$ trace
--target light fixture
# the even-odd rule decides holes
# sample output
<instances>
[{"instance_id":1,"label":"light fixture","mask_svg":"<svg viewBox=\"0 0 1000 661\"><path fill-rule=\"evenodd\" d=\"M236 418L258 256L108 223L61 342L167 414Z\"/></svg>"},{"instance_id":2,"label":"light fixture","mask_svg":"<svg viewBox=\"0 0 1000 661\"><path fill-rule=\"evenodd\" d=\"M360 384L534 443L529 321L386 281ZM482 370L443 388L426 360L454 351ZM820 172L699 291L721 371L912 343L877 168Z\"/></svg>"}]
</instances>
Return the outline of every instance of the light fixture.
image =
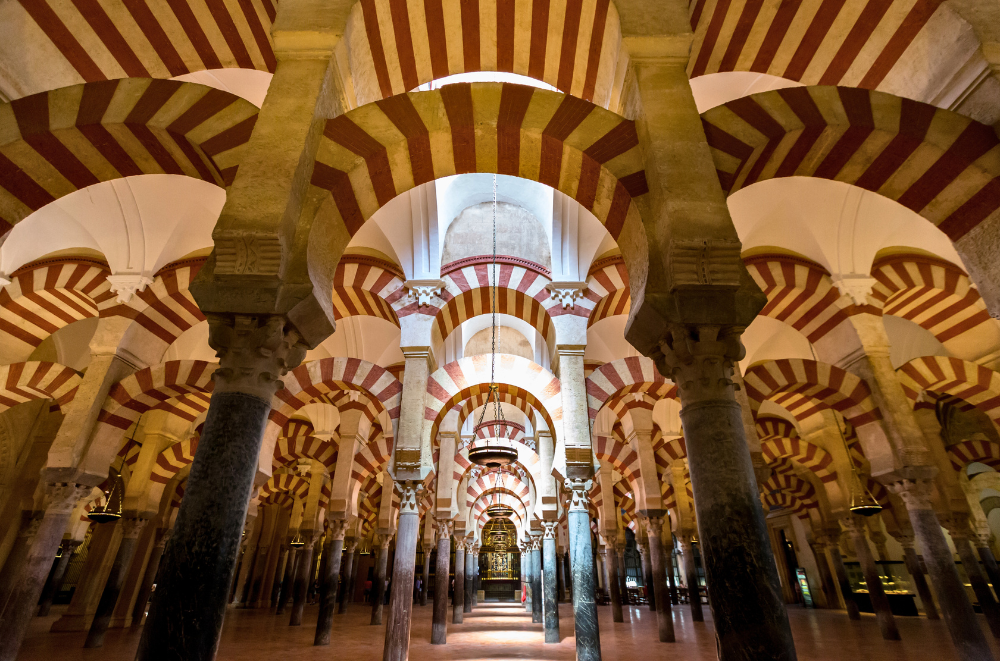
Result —
<instances>
[{"instance_id":1,"label":"light fixture","mask_svg":"<svg viewBox=\"0 0 1000 661\"><path fill-rule=\"evenodd\" d=\"M492 401L495 411L495 417L492 425L498 428L497 437L505 436L508 425L499 400L499 386L495 380L497 328L497 291L498 283L497 260L497 179L494 173L493 180L492 230L493 252L490 273L491 307L491 376L488 394L478 421L473 430L474 435L482 428L487 409ZM515 448L498 445L490 445L489 436L486 434L484 446L470 449L468 456L471 462L486 468L497 469L516 462L518 455Z\"/></svg>"},{"instance_id":2,"label":"light fixture","mask_svg":"<svg viewBox=\"0 0 1000 661\"><path fill-rule=\"evenodd\" d=\"M295 535L289 543L289 547L298 548L303 547L305 544L304 540L301 534L298 530Z\"/></svg>"},{"instance_id":3,"label":"light fixture","mask_svg":"<svg viewBox=\"0 0 1000 661\"><path fill-rule=\"evenodd\" d=\"M850 451L839 417L834 414L840 436L844 445L851 471L849 490L849 509L852 513L867 517L873 516L881 512L883 508L867 488L862 483L856 467L851 458Z\"/></svg>"},{"instance_id":4,"label":"light fixture","mask_svg":"<svg viewBox=\"0 0 1000 661\"><path fill-rule=\"evenodd\" d=\"M93 508L87 515L90 520L97 523L105 523L117 521L122 517L122 505L124 486L120 472L116 471L112 468L112 475L109 475L110 486L104 490L104 496L105 501L103 505L99 505Z\"/></svg>"}]
</instances>

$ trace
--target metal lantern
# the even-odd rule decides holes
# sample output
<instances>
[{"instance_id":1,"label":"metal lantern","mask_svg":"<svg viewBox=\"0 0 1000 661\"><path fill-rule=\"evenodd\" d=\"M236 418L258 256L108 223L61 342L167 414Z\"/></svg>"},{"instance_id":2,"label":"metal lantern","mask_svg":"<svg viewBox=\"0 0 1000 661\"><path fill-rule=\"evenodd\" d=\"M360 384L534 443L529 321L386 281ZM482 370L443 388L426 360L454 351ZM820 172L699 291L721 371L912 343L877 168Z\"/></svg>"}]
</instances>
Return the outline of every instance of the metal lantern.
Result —
<instances>
[{"instance_id":1,"label":"metal lantern","mask_svg":"<svg viewBox=\"0 0 1000 661\"><path fill-rule=\"evenodd\" d=\"M293 538L289 543L290 546L294 548L299 548L304 546L305 542L300 532L296 532L296 534Z\"/></svg>"},{"instance_id":2,"label":"metal lantern","mask_svg":"<svg viewBox=\"0 0 1000 661\"><path fill-rule=\"evenodd\" d=\"M486 445L482 447L470 449L468 455L471 462L486 468L500 468L511 464L517 461L518 455L517 451L513 448L501 446L496 446Z\"/></svg>"},{"instance_id":3,"label":"metal lantern","mask_svg":"<svg viewBox=\"0 0 1000 661\"><path fill-rule=\"evenodd\" d=\"M105 523L117 521L122 517L122 511L124 488L124 484L120 472L116 471L112 468L112 475L109 476L109 487L105 489L104 494L105 501L103 505L100 505L92 509L87 515L90 520L97 523Z\"/></svg>"},{"instance_id":4,"label":"metal lantern","mask_svg":"<svg viewBox=\"0 0 1000 661\"><path fill-rule=\"evenodd\" d=\"M851 469L851 476L849 509L852 513L867 517L873 516L881 512L883 508L868 489L863 485L856 467L851 459L850 450L844 431L841 426L839 417L835 417L838 428Z\"/></svg>"}]
</instances>

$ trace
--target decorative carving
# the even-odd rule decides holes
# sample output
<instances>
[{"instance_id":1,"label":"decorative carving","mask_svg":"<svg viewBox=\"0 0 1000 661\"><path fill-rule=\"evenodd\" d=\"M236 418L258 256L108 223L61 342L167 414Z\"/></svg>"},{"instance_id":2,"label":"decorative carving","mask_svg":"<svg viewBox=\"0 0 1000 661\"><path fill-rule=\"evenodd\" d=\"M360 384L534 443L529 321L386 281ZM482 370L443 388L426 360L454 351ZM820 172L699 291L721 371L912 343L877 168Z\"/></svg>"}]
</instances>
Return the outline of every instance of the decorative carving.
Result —
<instances>
[{"instance_id":1,"label":"decorative carving","mask_svg":"<svg viewBox=\"0 0 1000 661\"><path fill-rule=\"evenodd\" d=\"M742 245L737 241L719 240L673 240L669 245L671 284L675 287L710 285L739 287Z\"/></svg>"},{"instance_id":2,"label":"decorative carving","mask_svg":"<svg viewBox=\"0 0 1000 661\"><path fill-rule=\"evenodd\" d=\"M60 514L63 513L69 514L73 510L80 499L91 493L92 487L85 485L73 483L48 483L46 490L46 494L48 498L48 504L46 508L46 513Z\"/></svg>"},{"instance_id":3,"label":"decorative carving","mask_svg":"<svg viewBox=\"0 0 1000 661\"><path fill-rule=\"evenodd\" d=\"M440 293L445 287L445 281L438 279L434 280L409 280L404 283L404 287L408 290L407 300L411 302L416 301L418 307L429 306L438 307L433 301L434 298L438 298Z\"/></svg>"},{"instance_id":4,"label":"decorative carving","mask_svg":"<svg viewBox=\"0 0 1000 661\"><path fill-rule=\"evenodd\" d=\"M453 523L450 521L435 521L435 531L437 540L447 539L451 536Z\"/></svg>"},{"instance_id":5,"label":"decorative carving","mask_svg":"<svg viewBox=\"0 0 1000 661\"><path fill-rule=\"evenodd\" d=\"M903 501L908 511L925 510L932 510L931 497L934 482L930 479L904 479L897 482L891 483L887 485L888 489L900 497Z\"/></svg>"},{"instance_id":6,"label":"decorative carving","mask_svg":"<svg viewBox=\"0 0 1000 661\"><path fill-rule=\"evenodd\" d=\"M569 511L588 512L589 508L589 493L593 486L593 480L582 478L571 478L565 480L564 485L571 495Z\"/></svg>"},{"instance_id":7,"label":"decorative carving","mask_svg":"<svg viewBox=\"0 0 1000 661\"><path fill-rule=\"evenodd\" d=\"M421 481L408 480L396 482L401 497L399 515L410 514L418 514L418 500L425 487Z\"/></svg>"},{"instance_id":8,"label":"decorative carving","mask_svg":"<svg viewBox=\"0 0 1000 661\"><path fill-rule=\"evenodd\" d=\"M153 282L152 278L148 276L140 274L128 274L122 273L118 274L107 275L106 279L110 286L111 291L117 295L117 301L124 304L129 302L135 293L144 291L147 286Z\"/></svg>"},{"instance_id":9,"label":"decorative carving","mask_svg":"<svg viewBox=\"0 0 1000 661\"><path fill-rule=\"evenodd\" d=\"M221 231L215 238L216 275L277 275L280 270L282 255L281 241L275 234L239 230Z\"/></svg>"},{"instance_id":10,"label":"decorative carving","mask_svg":"<svg viewBox=\"0 0 1000 661\"><path fill-rule=\"evenodd\" d=\"M657 516L645 516L643 522L645 525L648 537L655 539L659 539L662 533L662 529L664 524L664 518Z\"/></svg>"},{"instance_id":11,"label":"decorative carving","mask_svg":"<svg viewBox=\"0 0 1000 661\"><path fill-rule=\"evenodd\" d=\"M393 536L390 532L389 534L384 534L380 536L379 545L382 550L387 550L392 540Z\"/></svg>"},{"instance_id":12,"label":"decorative carving","mask_svg":"<svg viewBox=\"0 0 1000 661\"><path fill-rule=\"evenodd\" d=\"M847 295L855 305L861 306L870 304L868 298L872 291L876 279L867 274L844 274L839 277L834 279L833 283L843 295Z\"/></svg>"},{"instance_id":13,"label":"decorative carving","mask_svg":"<svg viewBox=\"0 0 1000 661\"><path fill-rule=\"evenodd\" d=\"M732 388L739 387L732 379L734 363L742 359L746 352L739 338L743 329L739 327L701 326L691 329L677 324L670 329L670 335L660 343L660 353L654 357L661 374L677 383L680 396L685 405L702 400L734 399Z\"/></svg>"},{"instance_id":14,"label":"decorative carving","mask_svg":"<svg viewBox=\"0 0 1000 661\"><path fill-rule=\"evenodd\" d=\"M543 539L555 539L556 535L556 529L558 525L558 521L542 521L543 533Z\"/></svg>"},{"instance_id":15,"label":"decorative carving","mask_svg":"<svg viewBox=\"0 0 1000 661\"><path fill-rule=\"evenodd\" d=\"M329 530L332 540L343 540L349 527L347 519L329 519Z\"/></svg>"},{"instance_id":16,"label":"decorative carving","mask_svg":"<svg viewBox=\"0 0 1000 661\"><path fill-rule=\"evenodd\" d=\"M395 455L395 469L398 471L419 471L421 464L421 453L420 449L397 448Z\"/></svg>"},{"instance_id":17,"label":"decorative carving","mask_svg":"<svg viewBox=\"0 0 1000 661\"><path fill-rule=\"evenodd\" d=\"M123 539L137 539L140 533L148 521L147 519L138 517L125 517L121 519L121 526L123 535Z\"/></svg>"},{"instance_id":18,"label":"decorative carving","mask_svg":"<svg viewBox=\"0 0 1000 661\"><path fill-rule=\"evenodd\" d=\"M214 393L225 392L240 392L257 396L268 401L285 385L279 379L303 361L307 348L300 335L287 321L285 317L276 315L268 316L228 315L209 314L209 343L220 359L220 366L212 376L215 383Z\"/></svg>"},{"instance_id":19,"label":"decorative carving","mask_svg":"<svg viewBox=\"0 0 1000 661\"><path fill-rule=\"evenodd\" d=\"M576 301L583 298L583 295L587 288L587 282L567 282L551 282L546 285L546 288L554 299L561 304L563 309L574 309Z\"/></svg>"},{"instance_id":20,"label":"decorative carving","mask_svg":"<svg viewBox=\"0 0 1000 661\"><path fill-rule=\"evenodd\" d=\"M466 542L464 537L456 536L455 539L455 546L456 552L464 552L465 548Z\"/></svg>"}]
</instances>

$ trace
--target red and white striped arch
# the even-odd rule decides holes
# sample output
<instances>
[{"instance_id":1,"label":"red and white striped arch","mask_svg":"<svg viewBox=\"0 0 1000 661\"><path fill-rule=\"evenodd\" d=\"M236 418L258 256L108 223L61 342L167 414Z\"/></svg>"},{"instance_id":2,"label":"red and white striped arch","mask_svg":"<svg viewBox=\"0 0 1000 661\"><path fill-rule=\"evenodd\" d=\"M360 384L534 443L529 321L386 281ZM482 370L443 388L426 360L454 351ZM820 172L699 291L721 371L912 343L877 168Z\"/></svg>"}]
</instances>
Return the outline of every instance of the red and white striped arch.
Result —
<instances>
[{"instance_id":1,"label":"red and white striped arch","mask_svg":"<svg viewBox=\"0 0 1000 661\"><path fill-rule=\"evenodd\" d=\"M141 370L123 379L112 387L98 417L98 427L95 435L99 438L109 434L120 433L134 424L143 413L154 408L158 408L176 398L193 393L210 393L214 384L210 378L219 365L203 361L177 360L164 363Z\"/></svg>"},{"instance_id":2,"label":"red and white striped arch","mask_svg":"<svg viewBox=\"0 0 1000 661\"><path fill-rule=\"evenodd\" d=\"M628 314L630 310L630 288L628 274L623 258L618 255L596 261L591 267L587 279L587 290L584 297L593 302L592 309L588 321L588 328L598 322L608 317Z\"/></svg>"},{"instance_id":3,"label":"red and white striped arch","mask_svg":"<svg viewBox=\"0 0 1000 661\"><path fill-rule=\"evenodd\" d=\"M726 103L703 113L702 119L723 188L731 194L758 181L779 177L806 176L836 180L878 193L925 217L954 241L1000 210L1000 188L995 183L1000 174L1000 140L993 128L953 112L879 92L843 87L796 87L756 94Z\"/></svg>"},{"instance_id":4,"label":"red and white striped arch","mask_svg":"<svg viewBox=\"0 0 1000 661\"><path fill-rule=\"evenodd\" d=\"M397 308L403 308L407 303L407 293L404 287L405 275L397 265L371 256L350 254L343 256L338 264L333 283L333 303L334 315L337 320L352 316L370 316L383 319L399 326Z\"/></svg>"},{"instance_id":5,"label":"red and white striped arch","mask_svg":"<svg viewBox=\"0 0 1000 661\"><path fill-rule=\"evenodd\" d=\"M479 521L488 516L487 512L488 508L494 505L507 505L513 509L514 513L523 524L529 521L528 504L512 491L504 488L494 488L483 491L472 504L470 503L470 513L472 521Z\"/></svg>"},{"instance_id":6,"label":"red and white striped arch","mask_svg":"<svg viewBox=\"0 0 1000 661\"><path fill-rule=\"evenodd\" d=\"M674 385L659 374L652 360L645 357L638 356L620 359L604 364L593 371L586 381L589 414L592 425L602 407L614 396L632 393L648 393L657 399L671 395L671 391L676 392Z\"/></svg>"},{"instance_id":7,"label":"red and white striped arch","mask_svg":"<svg viewBox=\"0 0 1000 661\"><path fill-rule=\"evenodd\" d=\"M768 464L773 468L783 461L788 461L810 470L824 483L835 481L837 476L833 456L823 448L800 438L795 426L790 422L782 418L761 416L757 419L756 426L763 456Z\"/></svg>"},{"instance_id":8,"label":"red and white striped arch","mask_svg":"<svg viewBox=\"0 0 1000 661\"><path fill-rule=\"evenodd\" d=\"M495 471L480 473L475 479L469 478L466 491L467 505L471 506L485 493L492 490L501 490L514 495L524 502L529 504L530 485L514 472L504 471L502 476Z\"/></svg>"},{"instance_id":9,"label":"red and white striped arch","mask_svg":"<svg viewBox=\"0 0 1000 661\"><path fill-rule=\"evenodd\" d=\"M536 419L541 416L541 403L530 393L521 388L506 384L498 384L499 399L502 404L510 404L516 407L530 419ZM490 401L488 390L484 387L479 389L459 405L458 428L462 428L466 419L478 409Z\"/></svg>"},{"instance_id":10,"label":"red and white striped arch","mask_svg":"<svg viewBox=\"0 0 1000 661\"><path fill-rule=\"evenodd\" d=\"M638 481L641 477L640 462L637 452L620 438L616 438L612 435L594 435L594 453L598 460L610 463L629 483L634 488L638 488Z\"/></svg>"},{"instance_id":11,"label":"red and white striped arch","mask_svg":"<svg viewBox=\"0 0 1000 661\"><path fill-rule=\"evenodd\" d=\"M60 407L73 400L82 378L71 368L56 363L35 361L29 361L0 366L0 411L6 410L19 404L38 399L53 399Z\"/></svg>"},{"instance_id":12,"label":"red and white striped arch","mask_svg":"<svg viewBox=\"0 0 1000 661\"><path fill-rule=\"evenodd\" d=\"M855 428L881 420L881 414L875 404L868 386L862 379L837 367L816 361L800 359L782 359L758 364L748 370L744 377L747 393L751 407L755 415L763 401L771 401L786 408L798 420L804 420L825 407L840 412Z\"/></svg>"},{"instance_id":13,"label":"red and white striped arch","mask_svg":"<svg viewBox=\"0 0 1000 661\"><path fill-rule=\"evenodd\" d=\"M338 446L334 443L309 435L300 435L293 437L280 437L275 445L272 466L276 468L290 464L300 459L310 459L320 462L332 472L337 461Z\"/></svg>"},{"instance_id":14,"label":"red and white striped arch","mask_svg":"<svg viewBox=\"0 0 1000 661\"><path fill-rule=\"evenodd\" d=\"M393 439L382 434L378 434L375 439L360 447L355 455L352 470L352 479L360 484L369 479L373 479L387 463L392 454Z\"/></svg>"},{"instance_id":15,"label":"red and white striped arch","mask_svg":"<svg viewBox=\"0 0 1000 661\"><path fill-rule=\"evenodd\" d=\"M976 439L963 441L948 447L947 452L953 468L960 472L971 463L976 462L982 463L1000 471L1000 444L984 439Z\"/></svg>"},{"instance_id":16,"label":"red and white striped arch","mask_svg":"<svg viewBox=\"0 0 1000 661\"><path fill-rule=\"evenodd\" d=\"M174 444L164 450L158 455L149 480L157 483L166 484L182 469L193 462L200 438L200 434L195 434L189 438Z\"/></svg>"},{"instance_id":17,"label":"red and white striped arch","mask_svg":"<svg viewBox=\"0 0 1000 661\"><path fill-rule=\"evenodd\" d=\"M976 332L994 324L981 297L966 273L951 263L921 255L893 255L875 262L871 274L876 280L871 296L883 304L883 314L897 316L914 322L929 331L946 346L955 346L956 342L965 339L974 341Z\"/></svg>"},{"instance_id":18,"label":"red and white striped arch","mask_svg":"<svg viewBox=\"0 0 1000 661\"><path fill-rule=\"evenodd\" d=\"M655 461L661 474L669 470L670 465L674 462L680 460L686 460L687 456L686 447L686 442L682 435L668 439L664 438L661 431L658 426L655 427L651 441L654 454Z\"/></svg>"},{"instance_id":19,"label":"red and white striped arch","mask_svg":"<svg viewBox=\"0 0 1000 661\"><path fill-rule=\"evenodd\" d=\"M949 395L963 400L985 413L996 424L1000 424L1000 373L985 367L953 357L930 356L914 359L897 369L904 391L914 404L922 391L929 391L938 395Z\"/></svg>"},{"instance_id":20,"label":"red and white striped arch","mask_svg":"<svg viewBox=\"0 0 1000 661\"><path fill-rule=\"evenodd\" d=\"M506 83L464 83L445 86L441 89L396 96L356 109L328 121L318 151L312 177L312 186L330 193L330 203L323 211L341 219L352 236L372 214L394 197L418 185L449 175L476 172L491 172L531 179L560 190L592 212L616 239L628 217L638 218L639 212L632 199L648 191L634 123L580 99L545 90Z\"/></svg>"},{"instance_id":21,"label":"red and white striped arch","mask_svg":"<svg viewBox=\"0 0 1000 661\"><path fill-rule=\"evenodd\" d=\"M134 78L67 87L22 98L0 106L0 125L3 137L0 152L0 194L0 233L5 232L31 213L72 192L103 182L123 177L147 174L187 175L225 187L232 182L259 110L247 101L223 91L191 83Z\"/></svg>"},{"instance_id":22,"label":"red and white striped arch","mask_svg":"<svg viewBox=\"0 0 1000 661\"><path fill-rule=\"evenodd\" d=\"M494 420L485 421L475 429L475 438L488 441L501 439L509 441L513 443L525 443L525 430L524 426L514 422Z\"/></svg>"},{"instance_id":23,"label":"red and white striped arch","mask_svg":"<svg viewBox=\"0 0 1000 661\"><path fill-rule=\"evenodd\" d=\"M259 490L259 494L262 499L265 499L272 494L283 491L300 498L305 498L309 490L309 481L298 475L289 473L283 473L272 476Z\"/></svg>"}]
</instances>

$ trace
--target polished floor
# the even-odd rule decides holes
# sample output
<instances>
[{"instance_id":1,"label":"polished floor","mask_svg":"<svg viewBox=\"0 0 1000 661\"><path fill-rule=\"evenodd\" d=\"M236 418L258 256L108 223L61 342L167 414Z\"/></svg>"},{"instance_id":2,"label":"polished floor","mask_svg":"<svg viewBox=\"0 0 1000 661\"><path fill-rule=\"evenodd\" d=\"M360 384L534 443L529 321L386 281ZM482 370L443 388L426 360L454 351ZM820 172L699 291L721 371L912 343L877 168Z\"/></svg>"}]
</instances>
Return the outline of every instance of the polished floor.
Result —
<instances>
[{"instance_id":1,"label":"polished floor","mask_svg":"<svg viewBox=\"0 0 1000 661\"><path fill-rule=\"evenodd\" d=\"M264 610L230 610L226 622L218 656L219 661L332 660L379 660L382 654L384 626L369 626L370 609L358 603L347 614L335 616L333 646L321 649L312 646L318 607L308 605L302 627L288 627L288 614L280 616ZM415 607L409 658L416 660L455 661L518 659L574 660L573 623L570 604L560 605L562 643L544 645L541 624L532 624L530 614L516 605L487 604L478 606L461 625L449 625L447 646L430 645L431 606ZM943 621L929 621L923 618L896 618L903 641L883 642L873 616L865 616L861 622L850 622L842 611L805 610L792 606L789 613L800 661L840 660L861 661L946 661L957 658ZM610 606L599 607L603 659L607 661L691 660L706 661L717 659L711 622L692 623L685 605L673 609L678 642L664 645L657 641L655 615L645 607L627 608L625 623L613 623ZM49 618L35 618L19 657L20 661L133 661L139 635L112 629L103 649L81 649L87 632L50 634L48 629L64 608L54 608ZM1000 660L1000 648L991 637L995 657Z\"/></svg>"}]
</instances>

